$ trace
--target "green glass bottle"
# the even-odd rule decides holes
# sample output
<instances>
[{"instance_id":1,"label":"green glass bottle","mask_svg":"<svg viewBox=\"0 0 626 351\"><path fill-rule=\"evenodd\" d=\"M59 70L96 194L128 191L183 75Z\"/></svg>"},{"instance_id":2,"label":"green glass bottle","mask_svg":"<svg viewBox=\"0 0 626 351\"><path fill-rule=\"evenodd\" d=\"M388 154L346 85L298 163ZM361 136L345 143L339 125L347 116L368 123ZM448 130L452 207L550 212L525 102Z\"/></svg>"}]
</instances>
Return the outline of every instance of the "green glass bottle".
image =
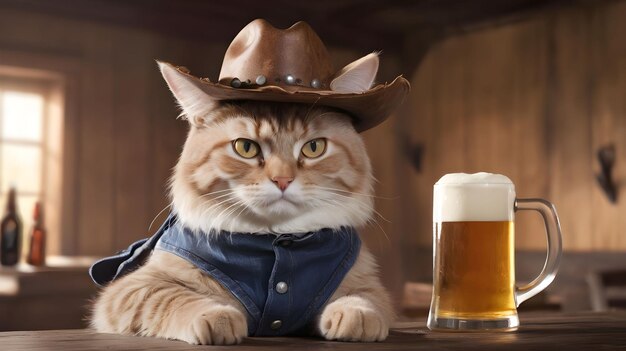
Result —
<instances>
[{"instance_id":1,"label":"green glass bottle","mask_svg":"<svg viewBox=\"0 0 626 351\"><path fill-rule=\"evenodd\" d=\"M22 231L22 222L17 210L16 190L13 186L9 192L5 215L0 225L0 263L4 266L13 266L18 263L20 256L20 251Z\"/></svg>"}]
</instances>

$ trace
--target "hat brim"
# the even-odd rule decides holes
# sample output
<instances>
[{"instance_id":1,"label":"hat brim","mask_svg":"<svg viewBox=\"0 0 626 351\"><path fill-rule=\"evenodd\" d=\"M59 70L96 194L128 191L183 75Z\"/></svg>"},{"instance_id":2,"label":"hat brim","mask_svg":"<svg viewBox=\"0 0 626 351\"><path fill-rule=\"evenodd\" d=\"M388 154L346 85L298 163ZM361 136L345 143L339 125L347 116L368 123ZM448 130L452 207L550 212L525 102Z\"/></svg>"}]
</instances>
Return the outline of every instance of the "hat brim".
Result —
<instances>
[{"instance_id":1,"label":"hat brim","mask_svg":"<svg viewBox=\"0 0 626 351\"><path fill-rule=\"evenodd\" d=\"M246 100L276 102L309 103L337 108L348 112L354 119L354 126L358 133L374 127L386 120L403 101L410 90L410 84L404 77L398 76L390 83L381 84L361 93L340 93L329 90L307 90L289 91L277 86L264 86L252 88L236 88L196 77L182 70L177 70L192 79L189 80L214 99L221 101L234 100ZM166 63L176 70L176 66Z\"/></svg>"}]
</instances>

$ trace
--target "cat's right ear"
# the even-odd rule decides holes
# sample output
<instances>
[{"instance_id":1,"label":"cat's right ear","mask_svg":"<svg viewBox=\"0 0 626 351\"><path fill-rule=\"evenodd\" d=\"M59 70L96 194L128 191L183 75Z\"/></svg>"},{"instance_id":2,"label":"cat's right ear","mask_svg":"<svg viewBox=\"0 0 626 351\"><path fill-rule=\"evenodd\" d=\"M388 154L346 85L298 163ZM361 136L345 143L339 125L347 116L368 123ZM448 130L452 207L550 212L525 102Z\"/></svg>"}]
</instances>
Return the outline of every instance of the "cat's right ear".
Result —
<instances>
[{"instance_id":1,"label":"cat's right ear","mask_svg":"<svg viewBox=\"0 0 626 351\"><path fill-rule=\"evenodd\" d=\"M215 108L217 103L198 86L199 82L196 82L196 78L186 75L171 65L163 62L157 61L160 70L169 88L178 102L182 110L180 116L186 119L191 123L195 125L200 125L204 123L208 114Z\"/></svg>"}]
</instances>

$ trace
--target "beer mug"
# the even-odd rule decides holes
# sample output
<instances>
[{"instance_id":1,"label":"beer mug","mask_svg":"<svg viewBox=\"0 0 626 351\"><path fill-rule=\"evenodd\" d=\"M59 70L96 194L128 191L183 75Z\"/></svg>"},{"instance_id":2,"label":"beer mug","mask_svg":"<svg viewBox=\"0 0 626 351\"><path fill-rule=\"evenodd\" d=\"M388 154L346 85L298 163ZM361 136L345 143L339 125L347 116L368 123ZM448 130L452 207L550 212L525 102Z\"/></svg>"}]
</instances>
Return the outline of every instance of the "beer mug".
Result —
<instances>
[{"instance_id":1,"label":"beer mug","mask_svg":"<svg viewBox=\"0 0 626 351\"><path fill-rule=\"evenodd\" d=\"M515 330L519 324L516 308L523 302L545 289L554 279L559 265L562 244L560 224L554 205L543 199L516 199L514 184L506 176L486 173L467 174L459 173L444 175L434 186L433 216L434 232L433 280L434 286L428 321L429 330L467 331L476 330ZM514 249L514 213L520 210L536 210L542 215L546 227L548 247L546 260L540 275L527 285L519 287L515 286Z\"/></svg>"}]
</instances>

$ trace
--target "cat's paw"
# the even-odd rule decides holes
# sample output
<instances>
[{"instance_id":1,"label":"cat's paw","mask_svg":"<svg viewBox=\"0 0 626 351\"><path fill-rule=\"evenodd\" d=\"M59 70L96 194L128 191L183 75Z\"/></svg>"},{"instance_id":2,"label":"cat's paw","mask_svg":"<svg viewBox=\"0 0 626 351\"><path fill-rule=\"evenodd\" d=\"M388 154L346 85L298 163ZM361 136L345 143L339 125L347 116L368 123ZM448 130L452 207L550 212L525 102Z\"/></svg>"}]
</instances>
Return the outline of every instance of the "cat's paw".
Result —
<instances>
[{"instance_id":1,"label":"cat's paw","mask_svg":"<svg viewBox=\"0 0 626 351\"><path fill-rule=\"evenodd\" d=\"M372 307L365 303L361 303L353 304L350 298L345 297L337 300L327 306L322 314L320 321L320 330L325 339L332 340L363 342L368 342L381 341L385 340L388 335L389 326L387 321Z\"/></svg>"},{"instance_id":2,"label":"cat's paw","mask_svg":"<svg viewBox=\"0 0 626 351\"><path fill-rule=\"evenodd\" d=\"M195 316L190 320L185 333L180 339L191 344L218 345L228 345L241 343L242 339L247 335L247 324L246 317L240 311L233 307L221 305L222 306L214 306Z\"/></svg>"}]
</instances>

